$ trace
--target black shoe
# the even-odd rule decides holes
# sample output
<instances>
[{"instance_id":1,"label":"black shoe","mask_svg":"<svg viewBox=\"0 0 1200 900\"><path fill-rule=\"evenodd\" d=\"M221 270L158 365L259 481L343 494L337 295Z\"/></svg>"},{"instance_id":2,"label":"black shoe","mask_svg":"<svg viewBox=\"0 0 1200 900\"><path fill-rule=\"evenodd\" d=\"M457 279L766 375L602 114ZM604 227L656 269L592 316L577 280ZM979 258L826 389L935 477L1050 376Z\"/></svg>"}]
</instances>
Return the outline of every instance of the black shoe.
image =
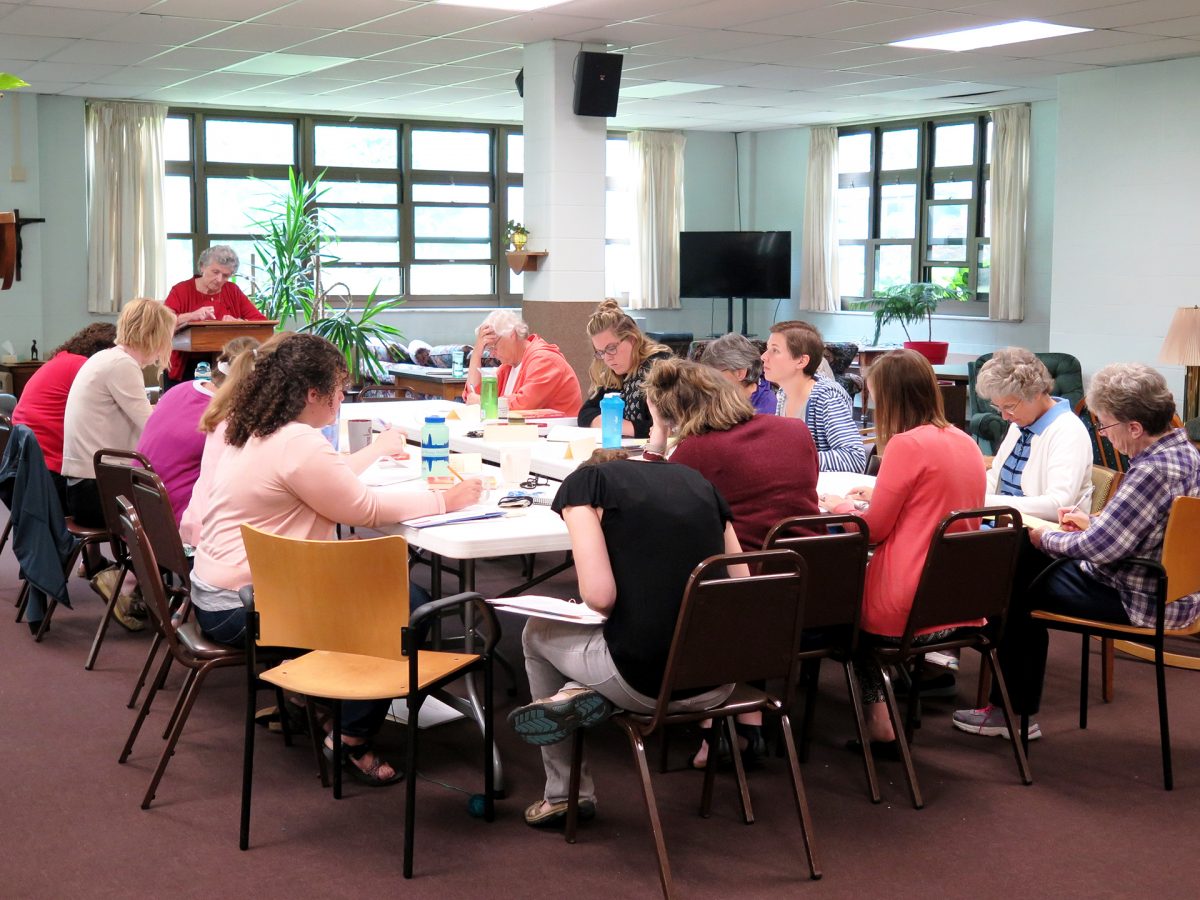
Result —
<instances>
[{"instance_id":1,"label":"black shoe","mask_svg":"<svg viewBox=\"0 0 1200 900\"><path fill-rule=\"evenodd\" d=\"M736 723L735 728L737 735L747 741L747 747L742 751L743 767L748 768L757 768L768 755L767 746L763 731L762 726Z\"/></svg>"},{"instance_id":2,"label":"black shoe","mask_svg":"<svg viewBox=\"0 0 1200 900\"><path fill-rule=\"evenodd\" d=\"M713 725L707 728L699 728L701 739L707 744L709 754L716 753L717 766L723 769L731 767L733 763L732 753L724 726ZM689 758L688 767L701 771L705 769L707 765L697 766L696 761L699 750Z\"/></svg>"},{"instance_id":3,"label":"black shoe","mask_svg":"<svg viewBox=\"0 0 1200 900\"><path fill-rule=\"evenodd\" d=\"M871 754L874 759L882 759L901 762L902 758L897 740L891 741L870 741ZM845 745L845 749L862 756L862 743L856 739L850 739Z\"/></svg>"},{"instance_id":4,"label":"black shoe","mask_svg":"<svg viewBox=\"0 0 1200 900\"><path fill-rule=\"evenodd\" d=\"M925 679L920 682L920 697L925 698L939 698L954 697L958 694L955 675L950 671L930 679ZM900 682L893 685L897 697L907 697L909 692L907 684Z\"/></svg>"}]
</instances>

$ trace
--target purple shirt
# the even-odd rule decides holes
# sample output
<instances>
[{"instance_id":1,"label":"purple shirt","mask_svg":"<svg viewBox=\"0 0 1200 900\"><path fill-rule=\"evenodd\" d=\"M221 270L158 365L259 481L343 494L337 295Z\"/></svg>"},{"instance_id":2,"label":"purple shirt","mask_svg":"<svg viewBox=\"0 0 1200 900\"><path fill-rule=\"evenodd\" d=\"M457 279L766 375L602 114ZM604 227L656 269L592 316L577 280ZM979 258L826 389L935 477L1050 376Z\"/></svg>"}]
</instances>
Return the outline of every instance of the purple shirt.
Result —
<instances>
[{"instance_id":1,"label":"purple shirt","mask_svg":"<svg viewBox=\"0 0 1200 900\"><path fill-rule=\"evenodd\" d=\"M755 391L749 399L757 414L776 414L777 402L776 395L765 378L760 377Z\"/></svg>"},{"instance_id":2,"label":"purple shirt","mask_svg":"<svg viewBox=\"0 0 1200 900\"><path fill-rule=\"evenodd\" d=\"M199 476L205 436L198 428L200 418L207 407L212 395L198 388L195 381L175 385L161 397L146 425L136 449L148 459L167 490L178 523L190 501L194 484Z\"/></svg>"},{"instance_id":3,"label":"purple shirt","mask_svg":"<svg viewBox=\"0 0 1200 900\"><path fill-rule=\"evenodd\" d=\"M1121 561L1135 556L1161 562L1165 532L1172 503L1177 496L1200 496L1200 452L1188 441L1185 431L1177 428L1131 460L1131 465L1117 491L1083 532L1044 532L1042 549L1051 556L1083 560L1082 569L1096 581L1118 590L1132 625L1155 628L1157 579L1146 567L1125 565ZM1165 627L1169 629L1185 627L1200 617L1200 591L1165 606Z\"/></svg>"}]
</instances>

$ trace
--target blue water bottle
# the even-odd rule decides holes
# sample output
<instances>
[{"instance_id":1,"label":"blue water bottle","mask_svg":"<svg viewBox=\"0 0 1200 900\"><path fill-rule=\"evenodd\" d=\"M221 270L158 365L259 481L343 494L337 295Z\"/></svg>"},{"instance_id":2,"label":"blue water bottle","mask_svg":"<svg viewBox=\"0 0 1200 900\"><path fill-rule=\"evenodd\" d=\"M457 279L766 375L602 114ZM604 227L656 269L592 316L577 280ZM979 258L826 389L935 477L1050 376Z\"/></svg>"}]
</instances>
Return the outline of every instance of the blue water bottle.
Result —
<instances>
[{"instance_id":1,"label":"blue water bottle","mask_svg":"<svg viewBox=\"0 0 1200 900\"><path fill-rule=\"evenodd\" d=\"M625 403L619 393L609 391L600 402L601 414L601 442L603 448L617 448L621 446L623 422Z\"/></svg>"},{"instance_id":2,"label":"blue water bottle","mask_svg":"<svg viewBox=\"0 0 1200 900\"><path fill-rule=\"evenodd\" d=\"M203 360L195 366L194 375L194 381L211 381L211 364Z\"/></svg>"},{"instance_id":3,"label":"blue water bottle","mask_svg":"<svg viewBox=\"0 0 1200 900\"><path fill-rule=\"evenodd\" d=\"M425 418L425 423L421 430L422 462L422 473L427 481L432 477L444 476L448 475L449 453L449 429L442 415L430 415Z\"/></svg>"}]
</instances>

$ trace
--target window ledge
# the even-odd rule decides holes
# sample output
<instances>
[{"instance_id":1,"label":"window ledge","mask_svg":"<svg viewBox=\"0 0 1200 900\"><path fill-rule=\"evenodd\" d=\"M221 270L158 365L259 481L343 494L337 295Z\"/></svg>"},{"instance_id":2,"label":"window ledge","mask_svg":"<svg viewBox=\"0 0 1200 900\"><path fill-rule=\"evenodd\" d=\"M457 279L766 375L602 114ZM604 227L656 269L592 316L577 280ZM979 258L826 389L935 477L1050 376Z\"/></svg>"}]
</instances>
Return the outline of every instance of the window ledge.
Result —
<instances>
[{"instance_id":1,"label":"window ledge","mask_svg":"<svg viewBox=\"0 0 1200 900\"><path fill-rule=\"evenodd\" d=\"M993 321L986 315L955 315L935 313L933 319L943 319L963 321ZM833 314L866 317L873 317L875 313L868 311L844 310L838 310L831 312L821 311L825 314ZM800 313L809 312L816 312L808 310L801 310ZM1002 320L1006 322L1011 322L1014 320Z\"/></svg>"}]
</instances>

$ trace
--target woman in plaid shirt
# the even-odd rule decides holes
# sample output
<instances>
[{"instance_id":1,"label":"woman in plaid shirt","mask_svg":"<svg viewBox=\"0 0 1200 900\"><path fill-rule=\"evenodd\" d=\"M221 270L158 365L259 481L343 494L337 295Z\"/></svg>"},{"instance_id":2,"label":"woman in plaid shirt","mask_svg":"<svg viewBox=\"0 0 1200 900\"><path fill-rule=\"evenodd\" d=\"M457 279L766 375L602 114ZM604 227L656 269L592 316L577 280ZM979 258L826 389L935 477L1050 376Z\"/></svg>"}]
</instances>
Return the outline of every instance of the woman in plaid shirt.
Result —
<instances>
[{"instance_id":1,"label":"woman in plaid shirt","mask_svg":"<svg viewBox=\"0 0 1200 900\"><path fill-rule=\"evenodd\" d=\"M1040 707L1048 644L1048 628L1028 615L1032 609L1120 624L1153 628L1156 624L1155 600L1156 580L1143 568L1122 563L1131 556L1159 561L1172 501L1179 496L1200 496L1200 454L1181 429L1171 428L1176 404L1163 375L1148 366L1130 363L1105 366L1091 379L1086 402L1099 421L1097 431L1107 436L1117 450L1131 457L1130 467L1118 490L1098 515L1060 510L1061 532L1042 527L1030 531L1030 542L1046 556L1039 563L1043 570L1055 557L1073 560L1049 575L1034 592L1014 591L1006 632L1000 645L1000 657L1016 713L1034 715ZM983 709L958 711L953 717L956 728L984 735L1008 735L994 688L992 702ZM1199 592L1171 603L1165 610L1165 628L1181 628L1200 618ZM1031 721L1029 738L1040 737L1040 728Z\"/></svg>"}]
</instances>

